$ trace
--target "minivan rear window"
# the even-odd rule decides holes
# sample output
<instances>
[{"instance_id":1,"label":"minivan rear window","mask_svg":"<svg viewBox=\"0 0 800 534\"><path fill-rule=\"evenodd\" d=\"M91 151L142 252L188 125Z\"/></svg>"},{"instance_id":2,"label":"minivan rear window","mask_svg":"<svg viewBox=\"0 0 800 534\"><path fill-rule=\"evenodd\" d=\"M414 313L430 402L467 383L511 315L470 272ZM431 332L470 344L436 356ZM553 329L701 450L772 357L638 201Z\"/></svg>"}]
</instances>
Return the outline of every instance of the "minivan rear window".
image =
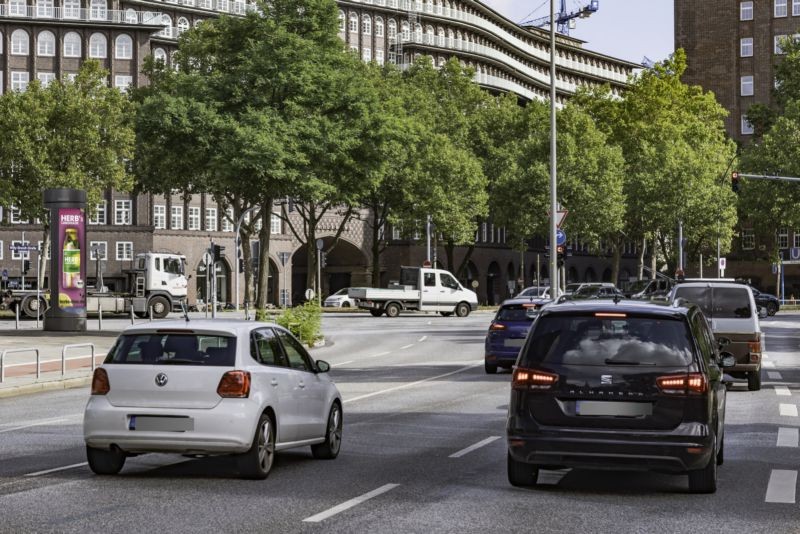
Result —
<instances>
[{"instance_id":1,"label":"minivan rear window","mask_svg":"<svg viewBox=\"0 0 800 534\"><path fill-rule=\"evenodd\" d=\"M687 324L679 319L656 317L598 317L594 315L574 315L559 314L540 316L523 351L520 363L521 367L535 367L539 364L608 366L619 365L675 366L686 366L692 362L692 343Z\"/></svg>"},{"instance_id":2,"label":"minivan rear window","mask_svg":"<svg viewBox=\"0 0 800 534\"><path fill-rule=\"evenodd\" d=\"M226 366L234 366L236 341L235 337L215 335L207 335L200 333L187 334L165 333L123 335L119 338L105 359L105 363L112 364L178 365Z\"/></svg>"},{"instance_id":3,"label":"minivan rear window","mask_svg":"<svg viewBox=\"0 0 800 534\"><path fill-rule=\"evenodd\" d=\"M699 306L705 315L710 318L724 319L729 318L750 318L752 314L748 292L747 288L719 287L678 287L675 294L676 298L683 298Z\"/></svg>"},{"instance_id":4,"label":"minivan rear window","mask_svg":"<svg viewBox=\"0 0 800 534\"><path fill-rule=\"evenodd\" d=\"M507 322L531 322L536 316L536 307L534 306L510 305L512 306L504 306L500 308L495 319L496 321Z\"/></svg>"}]
</instances>

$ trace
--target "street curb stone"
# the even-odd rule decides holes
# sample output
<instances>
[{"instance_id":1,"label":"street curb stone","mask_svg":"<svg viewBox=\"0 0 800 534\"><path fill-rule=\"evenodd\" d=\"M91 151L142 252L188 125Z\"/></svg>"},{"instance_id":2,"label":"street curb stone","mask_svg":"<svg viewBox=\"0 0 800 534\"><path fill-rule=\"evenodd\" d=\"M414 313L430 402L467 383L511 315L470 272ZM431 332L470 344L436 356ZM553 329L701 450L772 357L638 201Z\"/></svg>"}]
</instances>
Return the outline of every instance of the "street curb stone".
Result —
<instances>
[{"instance_id":1,"label":"street curb stone","mask_svg":"<svg viewBox=\"0 0 800 534\"><path fill-rule=\"evenodd\" d=\"M73 378L43 381L0 388L0 398L7 398L56 390L69 389L83 387L91 384L92 376L88 375L89 376Z\"/></svg>"}]
</instances>

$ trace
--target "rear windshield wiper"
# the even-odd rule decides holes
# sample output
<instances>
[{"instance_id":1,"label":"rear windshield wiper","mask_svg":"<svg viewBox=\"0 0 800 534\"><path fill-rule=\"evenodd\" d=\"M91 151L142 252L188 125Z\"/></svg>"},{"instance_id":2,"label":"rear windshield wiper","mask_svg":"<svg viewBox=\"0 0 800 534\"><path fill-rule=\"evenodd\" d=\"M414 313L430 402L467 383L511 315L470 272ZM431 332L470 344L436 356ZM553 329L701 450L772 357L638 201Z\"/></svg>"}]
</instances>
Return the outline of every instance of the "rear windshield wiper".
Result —
<instances>
[{"instance_id":1,"label":"rear windshield wiper","mask_svg":"<svg viewBox=\"0 0 800 534\"><path fill-rule=\"evenodd\" d=\"M655 363L648 363L637 361L622 360L612 359L604 359L604 363L608 365L655 365Z\"/></svg>"},{"instance_id":2,"label":"rear windshield wiper","mask_svg":"<svg viewBox=\"0 0 800 534\"><path fill-rule=\"evenodd\" d=\"M202 362L192 360L184 359L175 359L171 359L159 360L154 363L157 365L189 365L202 364Z\"/></svg>"}]
</instances>

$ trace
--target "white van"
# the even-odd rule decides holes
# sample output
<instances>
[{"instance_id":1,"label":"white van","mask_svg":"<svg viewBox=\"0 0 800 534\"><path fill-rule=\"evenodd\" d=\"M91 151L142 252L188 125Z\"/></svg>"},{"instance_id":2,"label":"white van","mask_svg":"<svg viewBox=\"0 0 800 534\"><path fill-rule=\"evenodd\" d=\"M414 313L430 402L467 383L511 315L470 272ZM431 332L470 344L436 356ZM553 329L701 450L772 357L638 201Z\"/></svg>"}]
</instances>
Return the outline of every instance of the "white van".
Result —
<instances>
[{"instance_id":1,"label":"white van","mask_svg":"<svg viewBox=\"0 0 800 534\"><path fill-rule=\"evenodd\" d=\"M672 290L669 297L670 303L680 298L697 304L709 320L716 338L724 344L726 352L732 353L736 358L736 365L726 370L732 377L748 379L748 390L757 391L761 386L761 363L763 348L763 339L760 327L757 307L750 286L731 282L698 281L678 283Z\"/></svg>"}]
</instances>

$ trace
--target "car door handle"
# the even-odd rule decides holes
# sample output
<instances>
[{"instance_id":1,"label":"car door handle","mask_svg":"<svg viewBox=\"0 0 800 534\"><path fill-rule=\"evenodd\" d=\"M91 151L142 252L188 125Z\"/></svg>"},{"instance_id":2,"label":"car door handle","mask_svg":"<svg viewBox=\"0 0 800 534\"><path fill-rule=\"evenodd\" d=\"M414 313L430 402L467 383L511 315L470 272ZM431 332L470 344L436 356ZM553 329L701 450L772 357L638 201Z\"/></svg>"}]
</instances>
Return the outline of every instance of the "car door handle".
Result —
<instances>
[{"instance_id":1,"label":"car door handle","mask_svg":"<svg viewBox=\"0 0 800 534\"><path fill-rule=\"evenodd\" d=\"M271 381L271 385L274 386L278 386L278 382L277 379L273 378Z\"/></svg>"},{"instance_id":2,"label":"car door handle","mask_svg":"<svg viewBox=\"0 0 800 534\"><path fill-rule=\"evenodd\" d=\"M440 293L444 293L447 291L443 290L440 290Z\"/></svg>"},{"instance_id":3,"label":"car door handle","mask_svg":"<svg viewBox=\"0 0 800 534\"><path fill-rule=\"evenodd\" d=\"M299 382L298 385L299 388L305 388L305 384L303 382Z\"/></svg>"}]
</instances>

